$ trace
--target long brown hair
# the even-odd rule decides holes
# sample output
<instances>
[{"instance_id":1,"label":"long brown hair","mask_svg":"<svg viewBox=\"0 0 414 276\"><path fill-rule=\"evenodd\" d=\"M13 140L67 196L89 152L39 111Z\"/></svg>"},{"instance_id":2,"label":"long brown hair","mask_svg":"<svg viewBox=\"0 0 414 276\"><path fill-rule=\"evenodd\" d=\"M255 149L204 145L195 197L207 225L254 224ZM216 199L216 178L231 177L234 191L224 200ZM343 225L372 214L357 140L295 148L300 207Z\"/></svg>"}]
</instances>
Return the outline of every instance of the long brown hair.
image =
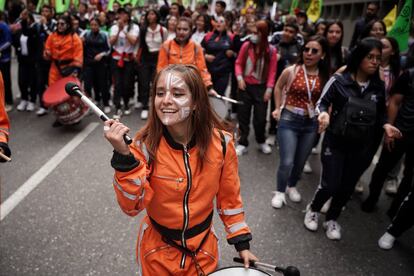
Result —
<instances>
[{"instance_id":1,"label":"long brown hair","mask_svg":"<svg viewBox=\"0 0 414 276\"><path fill-rule=\"evenodd\" d=\"M163 125L156 113L155 106L156 89L159 78L164 73L173 71L179 73L191 92L194 108L191 112L188 134L194 135L195 141L199 151L199 159L201 166L197 167L202 169L206 152L212 138L214 128L225 129L223 124L211 107L207 90L204 84L203 80L197 67L193 65L172 64L160 71L155 77L151 92L151 106L147 123L136 135L136 139L145 143L149 153L151 160L156 161L156 153L161 139L163 135Z\"/></svg>"},{"instance_id":2,"label":"long brown hair","mask_svg":"<svg viewBox=\"0 0 414 276\"><path fill-rule=\"evenodd\" d=\"M256 60L256 64L259 59L263 57L264 59L264 63L262 77L262 81L266 82L269 69L270 65L270 49L268 40L269 30L269 25L267 21L263 20L260 20L256 22L256 26L257 30L261 35L261 39L257 46L258 46L259 51L257 52L255 46L254 49L254 53Z\"/></svg>"}]
</instances>

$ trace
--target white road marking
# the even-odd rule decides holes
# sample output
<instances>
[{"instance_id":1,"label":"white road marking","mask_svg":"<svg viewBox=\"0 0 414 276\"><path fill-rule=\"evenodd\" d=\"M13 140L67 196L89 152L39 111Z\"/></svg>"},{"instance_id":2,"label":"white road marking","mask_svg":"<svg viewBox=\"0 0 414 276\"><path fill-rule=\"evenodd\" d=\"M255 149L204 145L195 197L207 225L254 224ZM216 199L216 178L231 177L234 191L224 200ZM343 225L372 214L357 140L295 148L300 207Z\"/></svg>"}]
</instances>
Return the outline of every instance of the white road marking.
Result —
<instances>
[{"instance_id":1,"label":"white road marking","mask_svg":"<svg viewBox=\"0 0 414 276\"><path fill-rule=\"evenodd\" d=\"M60 150L46 163L35 173L15 192L5 201L0 205L0 221L2 221L21 201L43 181L75 148L100 124L98 123L91 123L77 135L67 144Z\"/></svg>"}]
</instances>

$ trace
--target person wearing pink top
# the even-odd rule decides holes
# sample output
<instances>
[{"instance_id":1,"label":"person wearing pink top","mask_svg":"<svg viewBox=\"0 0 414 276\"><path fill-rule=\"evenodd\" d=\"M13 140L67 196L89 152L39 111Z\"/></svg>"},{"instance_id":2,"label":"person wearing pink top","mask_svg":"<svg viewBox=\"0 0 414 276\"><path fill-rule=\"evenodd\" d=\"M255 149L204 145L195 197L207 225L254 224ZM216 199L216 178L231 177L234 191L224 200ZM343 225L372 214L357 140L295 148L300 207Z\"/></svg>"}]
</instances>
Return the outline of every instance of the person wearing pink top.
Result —
<instances>
[{"instance_id":1,"label":"person wearing pink top","mask_svg":"<svg viewBox=\"0 0 414 276\"><path fill-rule=\"evenodd\" d=\"M242 155L247 152L248 142L249 128L251 117L251 109L254 108L253 123L256 141L259 145L259 151L269 155L272 151L269 145L265 144L265 131L267 104L271 96L274 85L277 68L277 50L268 43L267 39L269 32L269 27L266 21L261 20L256 23L249 40L245 42L242 46L235 64L235 73L238 81L239 95L239 99L245 103L238 108L238 115L240 135L239 145L236 148L237 155Z\"/></svg>"}]
</instances>

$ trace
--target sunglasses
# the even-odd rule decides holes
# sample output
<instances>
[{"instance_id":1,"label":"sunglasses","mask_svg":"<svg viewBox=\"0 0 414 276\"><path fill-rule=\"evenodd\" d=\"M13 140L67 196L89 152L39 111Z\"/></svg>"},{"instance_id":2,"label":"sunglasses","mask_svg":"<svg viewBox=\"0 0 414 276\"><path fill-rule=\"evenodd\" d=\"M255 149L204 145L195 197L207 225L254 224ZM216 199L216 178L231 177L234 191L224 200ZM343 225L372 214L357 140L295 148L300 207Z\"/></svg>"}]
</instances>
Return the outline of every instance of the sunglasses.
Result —
<instances>
[{"instance_id":1,"label":"sunglasses","mask_svg":"<svg viewBox=\"0 0 414 276\"><path fill-rule=\"evenodd\" d=\"M303 52L308 53L309 53L309 52L313 55L317 54L319 51L319 50L315 48L305 47L304 46Z\"/></svg>"}]
</instances>

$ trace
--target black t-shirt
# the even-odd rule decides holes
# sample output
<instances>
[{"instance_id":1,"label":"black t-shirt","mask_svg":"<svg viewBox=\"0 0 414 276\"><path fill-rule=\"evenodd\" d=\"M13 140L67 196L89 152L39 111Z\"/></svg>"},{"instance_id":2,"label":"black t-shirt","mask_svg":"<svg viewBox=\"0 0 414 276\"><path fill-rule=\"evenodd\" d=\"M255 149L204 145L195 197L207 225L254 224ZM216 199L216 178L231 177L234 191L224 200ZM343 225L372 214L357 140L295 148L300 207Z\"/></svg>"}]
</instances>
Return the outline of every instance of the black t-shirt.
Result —
<instances>
[{"instance_id":1,"label":"black t-shirt","mask_svg":"<svg viewBox=\"0 0 414 276\"><path fill-rule=\"evenodd\" d=\"M414 88L413 83L414 85L414 80L412 80L410 76L409 71L405 71L396 81L389 94L399 94L403 95L403 99L394 125L398 128L403 132L414 133Z\"/></svg>"}]
</instances>

